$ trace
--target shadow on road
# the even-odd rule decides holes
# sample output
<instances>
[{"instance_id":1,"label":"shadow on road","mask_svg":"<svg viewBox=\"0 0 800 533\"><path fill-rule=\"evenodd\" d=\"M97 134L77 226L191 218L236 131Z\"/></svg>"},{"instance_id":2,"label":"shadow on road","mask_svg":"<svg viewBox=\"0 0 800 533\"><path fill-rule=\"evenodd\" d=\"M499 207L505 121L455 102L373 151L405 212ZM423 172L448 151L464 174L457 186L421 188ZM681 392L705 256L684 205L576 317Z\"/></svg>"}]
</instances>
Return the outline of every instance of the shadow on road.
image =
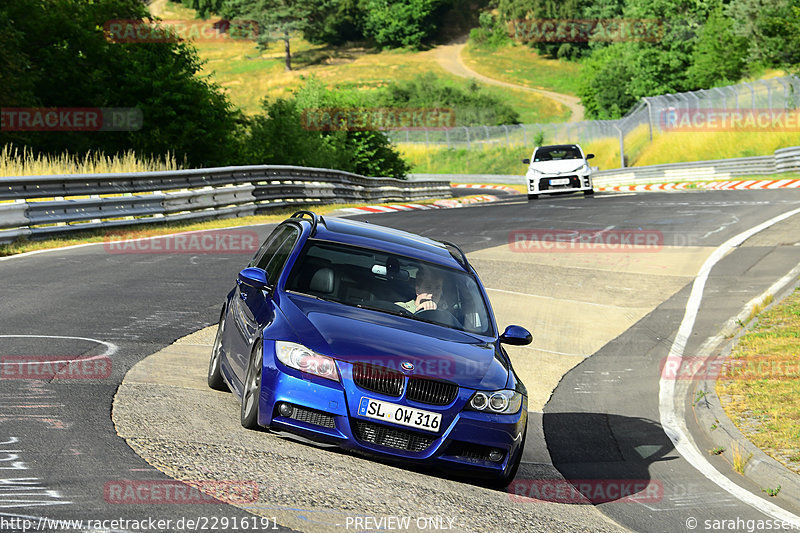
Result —
<instances>
[{"instance_id":1,"label":"shadow on road","mask_svg":"<svg viewBox=\"0 0 800 533\"><path fill-rule=\"evenodd\" d=\"M526 476L523 470L508 488L508 492L520 502L528 499L570 504L598 504L621 500L644 503L655 503L664 497L664 485L661 480L650 478L649 467L653 462L675 459L679 456L666 457L675 448L658 423L648 419L600 413L567 412L563 413L544 413L543 426L546 443L554 466L562 476Z\"/></svg>"}]
</instances>

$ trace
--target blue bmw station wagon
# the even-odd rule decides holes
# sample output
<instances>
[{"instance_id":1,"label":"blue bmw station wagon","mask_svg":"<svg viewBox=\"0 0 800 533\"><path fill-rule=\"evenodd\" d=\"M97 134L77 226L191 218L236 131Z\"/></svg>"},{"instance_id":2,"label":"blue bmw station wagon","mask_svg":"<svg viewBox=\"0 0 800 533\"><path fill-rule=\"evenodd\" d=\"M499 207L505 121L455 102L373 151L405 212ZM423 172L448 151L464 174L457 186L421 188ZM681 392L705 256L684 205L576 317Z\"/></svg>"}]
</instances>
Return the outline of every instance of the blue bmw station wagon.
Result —
<instances>
[{"instance_id":1,"label":"blue bmw station wagon","mask_svg":"<svg viewBox=\"0 0 800 533\"><path fill-rule=\"evenodd\" d=\"M244 427L282 430L347 449L417 465L431 465L505 486L514 478L523 452L527 420L527 391L514 371L503 344L524 345L532 341L531 333L519 326L510 326L500 335L485 290L463 252L457 246L389 228L301 211L282 223L269 235L248 267L242 270L223 307L208 370L208 386L218 390L231 390L241 398L241 422Z\"/></svg>"}]
</instances>

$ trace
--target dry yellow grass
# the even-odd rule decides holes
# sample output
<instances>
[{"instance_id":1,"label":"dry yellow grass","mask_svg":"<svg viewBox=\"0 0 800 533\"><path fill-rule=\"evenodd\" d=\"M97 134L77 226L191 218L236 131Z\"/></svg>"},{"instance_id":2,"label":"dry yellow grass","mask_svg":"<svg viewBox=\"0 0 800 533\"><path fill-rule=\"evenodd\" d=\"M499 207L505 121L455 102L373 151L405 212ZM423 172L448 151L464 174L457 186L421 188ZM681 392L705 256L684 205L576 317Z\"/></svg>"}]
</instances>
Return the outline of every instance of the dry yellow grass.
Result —
<instances>
[{"instance_id":1,"label":"dry yellow grass","mask_svg":"<svg viewBox=\"0 0 800 533\"><path fill-rule=\"evenodd\" d=\"M643 149L634 163L638 166L675 162L697 161L773 154L776 149L800 145L800 132L673 132L657 135L651 144Z\"/></svg>"},{"instance_id":2,"label":"dry yellow grass","mask_svg":"<svg viewBox=\"0 0 800 533\"><path fill-rule=\"evenodd\" d=\"M27 176L132 172L175 170L180 168L174 157L168 154L164 160L144 160L137 158L134 152L128 152L120 156L107 156L101 153L88 153L80 157L68 154L64 154L57 156L35 155L26 148L21 151L13 146L7 145L0 150L0 176Z\"/></svg>"}]
</instances>

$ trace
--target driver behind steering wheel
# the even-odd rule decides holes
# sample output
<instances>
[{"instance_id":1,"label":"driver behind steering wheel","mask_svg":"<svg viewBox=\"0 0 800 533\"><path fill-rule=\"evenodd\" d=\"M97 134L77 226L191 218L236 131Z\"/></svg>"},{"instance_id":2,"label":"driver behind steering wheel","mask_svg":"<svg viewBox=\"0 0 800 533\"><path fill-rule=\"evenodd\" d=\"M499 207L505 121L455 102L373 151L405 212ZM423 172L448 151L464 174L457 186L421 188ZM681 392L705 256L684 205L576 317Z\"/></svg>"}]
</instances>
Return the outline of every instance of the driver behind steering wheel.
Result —
<instances>
[{"instance_id":1,"label":"driver behind steering wheel","mask_svg":"<svg viewBox=\"0 0 800 533\"><path fill-rule=\"evenodd\" d=\"M412 313L416 313L425 310L433 310L447 308L442 299L443 280L439 274L426 269L420 268L417 273L415 287L417 295L415 299L405 302L395 302L398 306L402 307Z\"/></svg>"}]
</instances>

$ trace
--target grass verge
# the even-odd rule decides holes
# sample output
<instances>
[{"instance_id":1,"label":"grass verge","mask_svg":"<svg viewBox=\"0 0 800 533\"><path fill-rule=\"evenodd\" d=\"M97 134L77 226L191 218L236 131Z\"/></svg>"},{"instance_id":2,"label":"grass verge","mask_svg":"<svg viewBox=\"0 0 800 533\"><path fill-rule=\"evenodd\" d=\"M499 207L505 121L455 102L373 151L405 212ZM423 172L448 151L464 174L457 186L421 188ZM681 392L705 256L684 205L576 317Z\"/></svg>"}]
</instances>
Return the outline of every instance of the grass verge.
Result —
<instances>
[{"instance_id":1,"label":"grass verge","mask_svg":"<svg viewBox=\"0 0 800 533\"><path fill-rule=\"evenodd\" d=\"M796 473L800 473L800 300L800 289L797 289L786 299L759 315L757 323L751 330L740 338L731 355L731 363L717 382L716 389L726 413L748 439L761 449ZM741 458L741 469L746 463L745 458Z\"/></svg>"},{"instance_id":2,"label":"grass verge","mask_svg":"<svg viewBox=\"0 0 800 533\"><path fill-rule=\"evenodd\" d=\"M582 66L580 63L542 57L531 48L515 42L496 49L483 48L470 43L463 50L462 59L473 70L488 77L524 86L549 90L574 96L577 94Z\"/></svg>"}]
</instances>

